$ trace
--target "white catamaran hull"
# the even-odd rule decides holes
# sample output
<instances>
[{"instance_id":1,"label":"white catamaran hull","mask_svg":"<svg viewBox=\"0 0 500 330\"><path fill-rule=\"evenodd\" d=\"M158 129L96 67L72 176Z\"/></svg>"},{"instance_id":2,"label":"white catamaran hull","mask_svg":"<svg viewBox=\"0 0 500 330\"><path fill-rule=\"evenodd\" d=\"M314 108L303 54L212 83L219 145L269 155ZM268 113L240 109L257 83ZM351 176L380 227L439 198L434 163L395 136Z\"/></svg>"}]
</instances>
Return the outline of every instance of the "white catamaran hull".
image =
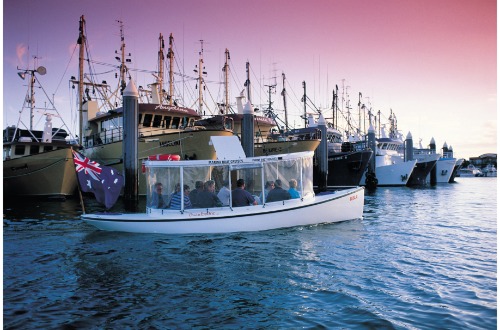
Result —
<instances>
[{"instance_id":1,"label":"white catamaran hull","mask_svg":"<svg viewBox=\"0 0 500 330\"><path fill-rule=\"evenodd\" d=\"M378 182L378 186L405 186L409 179L417 161L413 160L394 164L391 165L379 166L376 167L376 175Z\"/></svg>"},{"instance_id":2,"label":"white catamaran hull","mask_svg":"<svg viewBox=\"0 0 500 330\"><path fill-rule=\"evenodd\" d=\"M128 214L89 214L81 216L86 222L102 230L142 233L187 234L210 233L224 233L268 230L272 229L337 222L362 218L364 202L364 188L359 187L326 194L322 194L302 199L295 199L253 206L233 208L226 207L205 209L188 209L183 212L166 209L148 209L148 213Z\"/></svg>"},{"instance_id":3,"label":"white catamaran hull","mask_svg":"<svg viewBox=\"0 0 500 330\"><path fill-rule=\"evenodd\" d=\"M436 182L439 183L449 183L451 176L453 172L456 161L456 159L454 158L442 158L437 161L436 166Z\"/></svg>"}]
</instances>

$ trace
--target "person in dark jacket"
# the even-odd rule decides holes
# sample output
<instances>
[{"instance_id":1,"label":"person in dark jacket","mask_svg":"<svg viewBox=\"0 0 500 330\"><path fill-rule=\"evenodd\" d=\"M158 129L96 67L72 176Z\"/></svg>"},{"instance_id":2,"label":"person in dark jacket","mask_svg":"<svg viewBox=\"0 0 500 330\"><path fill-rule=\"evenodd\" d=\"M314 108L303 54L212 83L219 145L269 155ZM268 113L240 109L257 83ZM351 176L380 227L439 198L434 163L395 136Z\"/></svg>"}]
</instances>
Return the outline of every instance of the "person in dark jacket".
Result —
<instances>
[{"instance_id":1,"label":"person in dark jacket","mask_svg":"<svg viewBox=\"0 0 500 330\"><path fill-rule=\"evenodd\" d=\"M270 190L266 200L266 202L272 202L277 201L288 200L291 198L290 193L282 188L282 183L280 179L275 180L275 185L274 189Z\"/></svg>"},{"instance_id":2,"label":"person in dark jacket","mask_svg":"<svg viewBox=\"0 0 500 330\"><path fill-rule=\"evenodd\" d=\"M204 190L200 193L197 196L198 207L201 208L222 207L222 203L215 193L215 181L213 180L208 180L204 185Z\"/></svg>"},{"instance_id":3,"label":"person in dark jacket","mask_svg":"<svg viewBox=\"0 0 500 330\"><path fill-rule=\"evenodd\" d=\"M237 187L232 192L232 205L233 207L237 207L253 205L257 205L257 201L254 198L249 192L245 190L245 181L242 179L238 179L237 182Z\"/></svg>"},{"instance_id":4,"label":"person in dark jacket","mask_svg":"<svg viewBox=\"0 0 500 330\"><path fill-rule=\"evenodd\" d=\"M195 184L195 189L190 192L189 195L190 200L193 208L197 208L200 207L199 204L199 194L204 191L204 186L203 181L196 181Z\"/></svg>"}]
</instances>

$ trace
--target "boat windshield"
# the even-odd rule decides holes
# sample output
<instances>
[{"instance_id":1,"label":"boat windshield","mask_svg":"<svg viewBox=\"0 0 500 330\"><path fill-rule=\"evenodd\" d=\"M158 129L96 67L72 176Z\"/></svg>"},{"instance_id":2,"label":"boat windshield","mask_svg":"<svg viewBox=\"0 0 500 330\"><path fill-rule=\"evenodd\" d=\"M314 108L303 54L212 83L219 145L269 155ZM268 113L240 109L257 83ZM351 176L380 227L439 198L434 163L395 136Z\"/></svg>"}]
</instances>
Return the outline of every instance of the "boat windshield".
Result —
<instances>
[{"instance_id":1,"label":"boat windshield","mask_svg":"<svg viewBox=\"0 0 500 330\"><path fill-rule=\"evenodd\" d=\"M314 196L313 187L313 162L312 153L301 153L301 157L277 157L269 156L242 160L238 162L224 161L180 161L168 162L154 161L146 163L147 195L147 205L149 209L168 209L183 210L193 208L213 208L225 206L232 206L232 190L236 189L238 180L243 179L245 184L244 189L249 192L260 206L265 204L270 183L276 183L277 180L281 181L282 189L288 190L295 185L300 198L310 197ZM201 195L210 201L201 202L196 198Z\"/></svg>"}]
</instances>

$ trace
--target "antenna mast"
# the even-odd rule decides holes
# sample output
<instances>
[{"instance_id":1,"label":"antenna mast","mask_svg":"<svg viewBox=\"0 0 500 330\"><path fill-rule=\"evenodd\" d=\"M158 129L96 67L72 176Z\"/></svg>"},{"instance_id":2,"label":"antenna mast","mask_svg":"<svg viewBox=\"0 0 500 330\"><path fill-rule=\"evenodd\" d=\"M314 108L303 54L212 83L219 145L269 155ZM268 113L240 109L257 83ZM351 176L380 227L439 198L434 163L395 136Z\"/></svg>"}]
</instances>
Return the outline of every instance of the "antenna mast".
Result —
<instances>
[{"instance_id":1,"label":"antenna mast","mask_svg":"<svg viewBox=\"0 0 500 330\"><path fill-rule=\"evenodd\" d=\"M288 129L288 118L286 100L286 93L285 84L286 78L284 72L282 74L283 89L282 92L284 109L285 115L285 128Z\"/></svg>"},{"instance_id":2,"label":"antenna mast","mask_svg":"<svg viewBox=\"0 0 500 330\"><path fill-rule=\"evenodd\" d=\"M85 27L85 20L83 14L80 19L79 28L79 37L77 42L80 46L79 47L79 79L78 83L79 107L79 129L78 140L80 145L83 145L83 138L84 134L83 129L83 91L84 83L83 79L84 71L83 65L84 61L84 49L86 42L86 38L84 33Z\"/></svg>"},{"instance_id":3,"label":"antenna mast","mask_svg":"<svg viewBox=\"0 0 500 330\"><path fill-rule=\"evenodd\" d=\"M169 49L167 55L168 60L169 58L169 93L170 97L169 100L169 104L172 105L174 100L174 89L173 91L174 85L173 87L174 74L173 69L174 65L174 61L173 40L173 34L171 33L169 37Z\"/></svg>"},{"instance_id":4,"label":"antenna mast","mask_svg":"<svg viewBox=\"0 0 500 330\"><path fill-rule=\"evenodd\" d=\"M163 68L164 62L164 41L162 33L159 34L159 39L158 64L158 70L159 70L157 82L159 84L155 87L159 89L160 90L158 90L160 102L161 104L163 101L163 92L164 72Z\"/></svg>"},{"instance_id":5,"label":"antenna mast","mask_svg":"<svg viewBox=\"0 0 500 330\"><path fill-rule=\"evenodd\" d=\"M225 54L225 64L223 68L224 76L225 96L225 114L229 113L228 112L229 106L229 66L230 54L228 49L226 47Z\"/></svg>"},{"instance_id":6,"label":"antenna mast","mask_svg":"<svg viewBox=\"0 0 500 330\"><path fill-rule=\"evenodd\" d=\"M306 82L304 81L302 82L304 93L303 97L304 109L304 127L307 127L307 119L306 102L307 102L306 97L307 99L306 92Z\"/></svg>"}]
</instances>

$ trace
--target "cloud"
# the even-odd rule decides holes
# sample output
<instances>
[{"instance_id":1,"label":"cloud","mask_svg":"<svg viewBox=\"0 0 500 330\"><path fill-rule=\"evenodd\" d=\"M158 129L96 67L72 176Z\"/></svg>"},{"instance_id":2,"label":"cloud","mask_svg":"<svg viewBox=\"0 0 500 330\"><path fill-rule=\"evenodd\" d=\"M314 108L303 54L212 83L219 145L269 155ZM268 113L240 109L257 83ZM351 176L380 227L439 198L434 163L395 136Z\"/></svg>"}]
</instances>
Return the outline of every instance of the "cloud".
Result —
<instances>
[{"instance_id":1,"label":"cloud","mask_svg":"<svg viewBox=\"0 0 500 330\"><path fill-rule=\"evenodd\" d=\"M16 47L16 54L18 63L22 66L25 66L24 57L27 54L28 50L27 46L23 44L17 44Z\"/></svg>"}]
</instances>

